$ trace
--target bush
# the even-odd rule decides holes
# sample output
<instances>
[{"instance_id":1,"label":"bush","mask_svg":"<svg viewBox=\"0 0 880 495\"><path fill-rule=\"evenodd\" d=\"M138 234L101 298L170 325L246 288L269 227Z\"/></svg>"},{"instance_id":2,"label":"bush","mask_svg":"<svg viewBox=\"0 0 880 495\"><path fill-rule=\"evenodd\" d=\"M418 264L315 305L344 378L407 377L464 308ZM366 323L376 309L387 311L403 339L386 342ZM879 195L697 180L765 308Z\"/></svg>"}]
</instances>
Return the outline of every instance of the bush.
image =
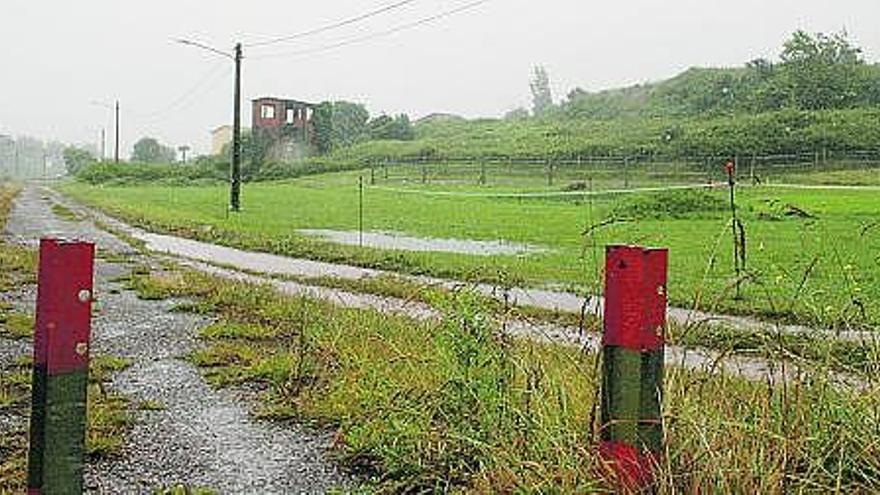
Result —
<instances>
[{"instance_id":1,"label":"bush","mask_svg":"<svg viewBox=\"0 0 880 495\"><path fill-rule=\"evenodd\" d=\"M76 175L77 179L90 184L114 184L167 183L190 184L197 181L203 182L207 181L212 182L226 179L228 172L218 164L205 161L189 165L100 162L96 162L83 167Z\"/></svg>"},{"instance_id":2,"label":"bush","mask_svg":"<svg viewBox=\"0 0 880 495\"><path fill-rule=\"evenodd\" d=\"M722 195L699 189L665 191L652 194L630 196L618 203L614 210L614 215L618 217L635 219L654 218L714 217L729 209L729 205Z\"/></svg>"},{"instance_id":3,"label":"bush","mask_svg":"<svg viewBox=\"0 0 880 495\"><path fill-rule=\"evenodd\" d=\"M96 162L83 167L75 176L78 180L91 184L134 185L148 183L194 185L228 181L229 173L229 162L205 158L190 164L160 164ZM293 163L277 162L266 162L258 168L249 163L242 163L242 176L245 181L279 180L329 172L356 169L364 166L356 160L334 160L318 157Z\"/></svg>"}]
</instances>

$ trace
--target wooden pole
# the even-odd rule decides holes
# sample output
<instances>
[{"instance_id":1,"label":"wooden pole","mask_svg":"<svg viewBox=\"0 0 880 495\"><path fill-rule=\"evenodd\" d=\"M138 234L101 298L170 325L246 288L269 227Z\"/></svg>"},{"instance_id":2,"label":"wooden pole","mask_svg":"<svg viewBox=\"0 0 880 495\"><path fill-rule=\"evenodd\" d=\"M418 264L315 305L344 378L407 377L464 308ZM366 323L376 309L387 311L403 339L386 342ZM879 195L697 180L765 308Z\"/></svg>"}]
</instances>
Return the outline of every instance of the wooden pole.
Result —
<instances>
[{"instance_id":1,"label":"wooden pole","mask_svg":"<svg viewBox=\"0 0 880 495\"><path fill-rule=\"evenodd\" d=\"M230 210L234 212L240 211L241 171L241 81L242 47L241 42L235 45L234 61L235 65L234 95L233 110L233 127L232 150L230 196Z\"/></svg>"}]
</instances>

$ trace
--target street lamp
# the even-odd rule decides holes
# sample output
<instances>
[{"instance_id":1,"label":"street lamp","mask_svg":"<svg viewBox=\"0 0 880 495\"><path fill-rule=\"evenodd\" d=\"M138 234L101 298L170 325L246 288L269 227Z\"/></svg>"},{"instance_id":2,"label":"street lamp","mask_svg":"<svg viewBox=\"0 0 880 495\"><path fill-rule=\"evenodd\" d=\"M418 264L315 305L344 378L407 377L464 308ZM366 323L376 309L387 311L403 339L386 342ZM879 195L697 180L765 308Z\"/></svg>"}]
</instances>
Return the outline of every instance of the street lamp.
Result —
<instances>
[{"instance_id":1,"label":"street lamp","mask_svg":"<svg viewBox=\"0 0 880 495\"><path fill-rule=\"evenodd\" d=\"M91 101L90 104L106 108L115 112L115 139L114 158L114 162L119 163L120 141L120 118L119 101L115 100L115 106L105 102L97 101ZM103 132L102 134L102 161L103 159L103 151L104 143Z\"/></svg>"},{"instance_id":2,"label":"street lamp","mask_svg":"<svg viewBox=\"0 0 880 495\"><path fill-rule=\"evenodd\" d=\"M235 71L233 113L233 132L230 195L230 210L237 213L240 208L241 166L241 128L240 123L241 119L240 98L241 76L242 46L240 42L236 44L232 54L198 42L184 39L175 39L174 41L181 44L194 47L234 61Z\"/></svg>"}]
</instances>

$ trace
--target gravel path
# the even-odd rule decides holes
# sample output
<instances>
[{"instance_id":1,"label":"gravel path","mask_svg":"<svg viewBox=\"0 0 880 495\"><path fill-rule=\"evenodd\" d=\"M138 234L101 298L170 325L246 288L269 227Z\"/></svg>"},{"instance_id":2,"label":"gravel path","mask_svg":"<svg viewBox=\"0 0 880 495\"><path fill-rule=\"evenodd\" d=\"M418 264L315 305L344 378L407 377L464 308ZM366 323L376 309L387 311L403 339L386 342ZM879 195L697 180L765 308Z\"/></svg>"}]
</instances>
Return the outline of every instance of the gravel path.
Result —
<instances>
[{"instance_id":1,"label":"gravel path","mask_svg":"<svg viewBox=\"0 0 880 495\"><path fill-rule=\"evenodd\" d=\"M329 434L315 432L293 425L256 421L249 416L249 400L235 390L216 390L208 386L197 370L183 357L198 346L196 331L209 321L203 317L171 311L173 301L144 301L122 288L117 279L129 272L134 264L153 263L118 238L98 229L91 223L62 220L52 212L52 203L47 194L29 185L17 200L4 234L13 240L33 244L46 235L89 240L97 244L95 291L98 313L93 322L93 352L127 358L134 364L114 377L109 387L129 397L135 405L145 401L157 402L164 407L159 411L136 411L135 425L120 456L98 461L88 466L85 480L90 493L152 493L158 488L180 484L211 489L221 493L323 493L352 483L326 457L331 440ZM29 345L0 340L0 363L30 352ZM130 257L127 263L112 263L99 258L108 252ZM33 308L32 291L19 302Z\"/></svg>"}]
</instances>

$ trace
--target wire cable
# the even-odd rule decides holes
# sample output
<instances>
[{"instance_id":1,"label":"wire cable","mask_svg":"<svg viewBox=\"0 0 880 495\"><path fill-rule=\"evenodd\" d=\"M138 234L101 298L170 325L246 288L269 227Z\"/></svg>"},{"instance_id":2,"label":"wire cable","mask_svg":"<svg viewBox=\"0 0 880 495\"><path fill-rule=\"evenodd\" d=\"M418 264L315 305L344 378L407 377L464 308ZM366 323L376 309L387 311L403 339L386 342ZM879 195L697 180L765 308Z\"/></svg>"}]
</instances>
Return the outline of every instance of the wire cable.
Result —
<instances>
[{"instance_id":1,"label":"wire cable","mask_svg":"<svg viewBox=\"0 0 880 495\"><path fill-rule=\"evenodd\" d=\"M403 0L363 14L314 29L293 34L245 44L242 46L250 48L260 47L287 42L325 32L359 22L405 6L414 3L419 0Z\"/></svg>"},{"instance_id":2,"label":"wire cable","mask_svg":"<svg viewBox=\"0 0 880 495\"><path fill-rule=\"evenodd\" d=\"M443 197L499 198L539 198L546 198L585 197L593 196L616 195L634 194L638 193L693 189L709 189L725 187L725 184L719 183L703 184L693 184L637 188L631 189L611 189L591 191L568 191L546 192L523 192L519 193L513 192L470 192L410 189L379 186L373 186L372 189L385 192L403 194Z\"/></svg>"},{"instance_id":3,"label":"wire cable","mask_svg":"<svg viewBox=\"0 0 880 495\"><path fill-rule=\"evenodd\" d=\"M210 84L216 84L218 75L222 74L224 76L231 70L228 66L228 62L222 62L214 65L199 78L196 83L168 104L152 112L142 114L141 117L145 119L150 120L176 109L182 105L195 93L204 86Z\"/></svg>"},{"instance_id":4,"label":"wire cable","mask_svg":"<svg viewBox=\"0 0 880 495\"><path fill-rule=\"evenodd\" d=\"M399 25L392 28L358 37L308 49L249 57L252 60L297 56L313 54L335 49L386 36L417 27L473 9L483 4L487 3L492 0L477 0L447 11L443 12L411 22Z\"/></svg>"}]
</instances>

